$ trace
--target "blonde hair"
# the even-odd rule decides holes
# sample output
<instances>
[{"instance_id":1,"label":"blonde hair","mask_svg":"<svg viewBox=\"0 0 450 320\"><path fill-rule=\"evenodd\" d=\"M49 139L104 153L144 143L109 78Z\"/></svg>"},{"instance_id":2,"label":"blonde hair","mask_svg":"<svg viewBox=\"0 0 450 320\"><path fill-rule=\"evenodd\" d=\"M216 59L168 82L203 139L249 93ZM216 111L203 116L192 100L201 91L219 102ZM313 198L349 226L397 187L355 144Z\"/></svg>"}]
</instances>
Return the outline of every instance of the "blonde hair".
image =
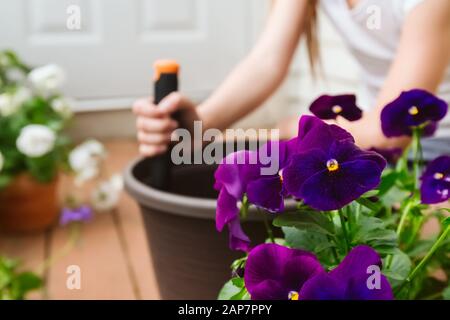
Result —
<instances>
[{"instance_id":1,"label":"blonde hair","mask_svg":"<svg viewBox=\"0 0 450 320\"><path fill-rule=\"evenodd\" d=\"M313 75L316 75L317 67L320 63L320 52L318 38L318 17L317 10L318 0L308 0L308 5L306 15L305 27L306 39L309 61L310 65Z\"/></svg>"}]
</instances>

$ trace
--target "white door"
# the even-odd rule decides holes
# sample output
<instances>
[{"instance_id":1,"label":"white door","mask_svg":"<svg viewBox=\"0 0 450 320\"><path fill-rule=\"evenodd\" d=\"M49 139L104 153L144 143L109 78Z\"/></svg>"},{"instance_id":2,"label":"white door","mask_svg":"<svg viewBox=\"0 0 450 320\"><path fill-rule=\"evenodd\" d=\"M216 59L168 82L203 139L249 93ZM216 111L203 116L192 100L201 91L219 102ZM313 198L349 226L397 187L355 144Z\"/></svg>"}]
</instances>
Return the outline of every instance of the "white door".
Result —
<instances>
[{"instance_id":1,"label":"white door","mask_svg":"<svg viewBox=\"0 0 450 320\"><path fill-rule=\"evenodd\" d=\"M255 23L265 11L259 9L263 1L245 0L13 0L0 0L0 49L10 48L15 50L34 66L51 62L62 65L69 74L65 92L80 100L78 107L82 110L128 106L135 97L151 94L152 61L159 58L175 58L182 64L181 81L182 90L195 97L203 97L218 84L237 61L245 55L253 40ZM78 16L80 24L78 29Z\"/></svg>"}]
</instances>

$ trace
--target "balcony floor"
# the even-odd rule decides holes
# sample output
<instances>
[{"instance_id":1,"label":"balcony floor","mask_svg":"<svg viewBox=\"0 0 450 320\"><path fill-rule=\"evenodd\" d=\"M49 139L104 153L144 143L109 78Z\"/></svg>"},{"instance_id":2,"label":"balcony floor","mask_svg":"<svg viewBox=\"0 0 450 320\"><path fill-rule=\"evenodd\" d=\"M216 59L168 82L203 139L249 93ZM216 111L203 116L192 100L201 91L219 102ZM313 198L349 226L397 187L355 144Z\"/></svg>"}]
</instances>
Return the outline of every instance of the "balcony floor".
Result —
<instances>
[{"instance_id":1,"label":"balcony floor","mask_svg":"<svg viewBox=\"0 0 450 320\"><path fill-rule=\"evenodd\" d=\"M43 274L46 284L44 290L32 293L29 298L38 299L158 299L159 295L151 264L149 252L142 221L138 207L130 197L124 193L121 198L118 208L115 212L97 214L92 221L83 225L81 229L81 235L74 247L64 253L69 236L69 228L55 227L43 234L24 236L0 236L0 252L4 255L21 259L25 267L38 271L50 256L55 259ZM105 143L109 153L107 164L108 172L121 172L126 164L133 158L137 156L137 144L130 140L114 140ZM68 276L67 267L71 265L78 265L81 269L81 289L69 290L66 285ZM62 189L66 183L63 178Z\"/></svg>"}]
</instances>

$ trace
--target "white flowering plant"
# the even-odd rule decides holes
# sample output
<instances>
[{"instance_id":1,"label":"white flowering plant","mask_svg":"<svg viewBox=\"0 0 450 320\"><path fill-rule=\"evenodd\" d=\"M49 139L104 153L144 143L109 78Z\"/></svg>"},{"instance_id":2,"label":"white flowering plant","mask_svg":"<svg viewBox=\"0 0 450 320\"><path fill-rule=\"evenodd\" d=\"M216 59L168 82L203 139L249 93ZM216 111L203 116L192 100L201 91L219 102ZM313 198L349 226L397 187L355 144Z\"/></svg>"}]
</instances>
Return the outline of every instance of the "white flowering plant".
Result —
<instances>
[{"instance_id":1,"label":"white flowering plant","mask_svg":"<svg viewBox=\"0 0 450 320\"><path fill-rule=\"evenodd\" d=\"M0 189L4 188L19 174L27 172L39 182L46 183L53 180L61 167L67 165L67 157L69 150L69 140L64 134L64 130L71 118L71 101L67 99L60 93L65 77L63 70L54 64L36 68L31 68L21 61L15 53L9 50L0 52Z\"/></svg>"}]
</instances>

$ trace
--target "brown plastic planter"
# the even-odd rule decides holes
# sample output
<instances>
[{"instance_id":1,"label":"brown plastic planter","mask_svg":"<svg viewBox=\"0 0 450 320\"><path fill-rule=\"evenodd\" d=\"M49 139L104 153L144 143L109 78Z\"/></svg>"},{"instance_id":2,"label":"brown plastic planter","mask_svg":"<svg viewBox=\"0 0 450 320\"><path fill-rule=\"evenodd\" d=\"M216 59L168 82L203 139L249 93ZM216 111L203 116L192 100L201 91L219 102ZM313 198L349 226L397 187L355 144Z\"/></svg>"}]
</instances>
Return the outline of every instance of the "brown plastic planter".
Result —
<instances>
[{"instance_id":1,"label":"brown plastic planter","mask_svg":"<svg viewBox=\"0 0 450 320\"><path fill-rule=\"evenodd\" d=\"M148 240L158 284L162 299L216 299L220 289L230 277L230 265L233 260L244 255L239 252L232 252L228 247L228 232L218 233L215 226L216 198L217 194L213 187L214 180L213 176L216 166L200 165L186 165L174 167L172 173L172 189L168 193L148 187L151 159L141 159L132 163L125 171L125 185L127 190L139 203L143 216ZM254 211L250 209L249 218L242 226L254 243L261 243L266 237L266 232L261 217Z\"/></svg>"}]
</instances>

